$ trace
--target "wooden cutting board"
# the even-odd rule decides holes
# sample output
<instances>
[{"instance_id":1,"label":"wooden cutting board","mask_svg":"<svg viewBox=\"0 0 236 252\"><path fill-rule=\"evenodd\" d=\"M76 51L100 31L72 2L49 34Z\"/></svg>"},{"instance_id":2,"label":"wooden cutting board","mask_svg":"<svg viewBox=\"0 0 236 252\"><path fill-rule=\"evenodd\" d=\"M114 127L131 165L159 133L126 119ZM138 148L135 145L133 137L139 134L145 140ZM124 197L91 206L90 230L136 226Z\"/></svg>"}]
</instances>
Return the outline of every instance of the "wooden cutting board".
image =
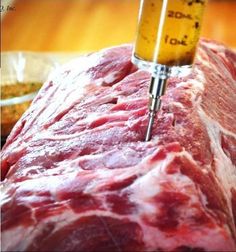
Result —
<instances>
[{"instance_id":1,"label":"wooden cutting board","mask_svg":"<svg viewBox=\"0 0 236 252\"><path fill-rule=\"evenodd\" d=\"M134 41L139 5L139 0L39 0L15 0L11 4L14 10L5 10L2 22L2 51L15 50L52 51L71 51L84 52L97 50L105 47ZM205 20L202 35L225 43L231 47L236 47L236 37L233 33L232 27L236 27L236 21L235 17L236 9L236 1L224 1L210 0L205 15Z\"/></svg>"}]
</instances>

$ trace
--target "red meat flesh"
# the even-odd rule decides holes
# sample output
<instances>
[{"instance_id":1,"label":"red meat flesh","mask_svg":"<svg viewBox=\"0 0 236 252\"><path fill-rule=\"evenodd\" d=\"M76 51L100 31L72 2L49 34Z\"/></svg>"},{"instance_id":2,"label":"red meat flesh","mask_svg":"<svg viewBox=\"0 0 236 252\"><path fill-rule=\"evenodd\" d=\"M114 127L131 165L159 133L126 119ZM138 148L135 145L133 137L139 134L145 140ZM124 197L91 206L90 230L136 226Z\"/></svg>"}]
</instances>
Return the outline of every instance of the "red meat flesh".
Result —
<instances>
[{"instance_id":1,"label":"red meat flesh","mask_svg":"<svg viewBox=\"0 0 236 252\"><path fill-rule=\"evenodd\" d=\"M75 251L79 252L94 251L132 252L141 251L236 251L236 125L235 121L236 101L236 54L222 45L211 41L201 40L192 73L187 76L169 79L167 91L163 99L163 105L155 120L152 140L148 143L143 141L148 120L147 95L150 74L137 69L130 61L132 48L127 45L107 49L77 59L65 65L51 74L31 106L13 129L1 153L2 180L1 184L2 236L2 251Z\"/></svg>"}]
</instances>

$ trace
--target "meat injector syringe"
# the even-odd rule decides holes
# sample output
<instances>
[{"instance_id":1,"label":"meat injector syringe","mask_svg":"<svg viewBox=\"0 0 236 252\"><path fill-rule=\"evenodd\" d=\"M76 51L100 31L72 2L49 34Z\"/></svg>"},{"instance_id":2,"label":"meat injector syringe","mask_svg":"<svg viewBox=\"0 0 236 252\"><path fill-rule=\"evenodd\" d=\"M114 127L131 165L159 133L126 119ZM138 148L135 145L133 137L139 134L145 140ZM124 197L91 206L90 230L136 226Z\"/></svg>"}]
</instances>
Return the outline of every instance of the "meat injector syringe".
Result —
<instances>
[{"instance_id":1,"label":"meat injector syringe","mask_svg":"<svg viewBox=\"0 0 236 252\"><path fill-rule=\"evenodd\" d=\"M132 62L138 66L141 69L149 71L152 75L149 90L149 121L146 134L145 141L149 141L151 138L151 134L155 116L161 105L161 96L164 95L167 81L170 76L177 76L189 72L193 63L197 45L199 39L202 20L206 0L141 0L141 4L139 14L139 20L137 36L132 56Z\"/></svg>"}]
</instances>

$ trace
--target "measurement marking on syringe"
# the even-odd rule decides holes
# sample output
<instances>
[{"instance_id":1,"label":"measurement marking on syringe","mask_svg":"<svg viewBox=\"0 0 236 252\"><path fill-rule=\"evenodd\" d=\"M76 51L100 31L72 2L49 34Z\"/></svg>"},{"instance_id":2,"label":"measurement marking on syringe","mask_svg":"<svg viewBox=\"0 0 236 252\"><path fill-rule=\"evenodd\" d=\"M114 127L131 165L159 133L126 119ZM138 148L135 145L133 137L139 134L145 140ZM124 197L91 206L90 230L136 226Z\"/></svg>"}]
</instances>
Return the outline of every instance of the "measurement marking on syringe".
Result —
<instances>
[{"instance_id":1,"label":"measurement marking on syringe","mask_svg":"<svg viewBox=\"0 0 236 252\"><path fill-rule=\"evenodd\" d=\"M172 38L168 36L170 35L166 35L165 38L165 42L166 44L175 45L181 45L186 46L188 45L186 41L187 37L187 35L185 35L185 39L184 39L180 40L176 38Z\"/></svg>"},{"instance_id":2,"label":"measurement marking on syringe","mask_svg":"<svg viewBox=\"0 0 236 252\"><path fill-rule=\"evenodd\" d=\"M195 0L150 0L141 0L141 10L139 18L138 36L137 37L134 51L134 55L138 58L142 59L147 65L151 67L153 63L164 65L173 66L192 65L202 24L202 16L205 5L205 1Z\"/></svg>"},{"instance_id":3,"label":"measurement marking on syringe","mask_svg":"<svg viewBox=\"0 0 236 252\"><path fill-rule=\"evenodd\" d=\"M168 17L172 18L181 19L187 19L191 20L193 19L191 15L190 14L186 14L178 11L174 11L170 10L169 12L168 10Z\"/></svg>"}]
</instances>

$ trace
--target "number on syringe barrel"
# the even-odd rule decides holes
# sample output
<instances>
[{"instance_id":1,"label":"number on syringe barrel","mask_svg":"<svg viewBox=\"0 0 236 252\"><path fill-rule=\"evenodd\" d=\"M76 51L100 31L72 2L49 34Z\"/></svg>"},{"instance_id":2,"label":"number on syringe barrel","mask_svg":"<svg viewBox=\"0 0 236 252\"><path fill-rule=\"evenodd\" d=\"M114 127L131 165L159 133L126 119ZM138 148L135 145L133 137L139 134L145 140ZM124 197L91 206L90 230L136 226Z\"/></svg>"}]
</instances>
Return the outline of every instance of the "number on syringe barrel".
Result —
<instances>
[{"instance_id":1,"label":"number on syringe barrel","mask_svg":"<svg viewBox=\"0 0 236 252\"><path fill-rule=\"evenodd\" d=\"M183 39L172 38L168 36L170 35L166 35L165 38L165 43L168 44L173 45L171 46L179 45L186 46L188 45L187 40L188 36L186 34Z\"/></svg>"},{"instance_id":2,"label":"number on syringe barrel","mask_svg":"<svg viewBox=\"0 0 236 252\"><path fill-rule=\"evenodd\" d=\"M191 15L192 14L186 14L179 11L175 11L169 10L168 13L168 17L170 18L183 19L187 19L191 20L193 19Z\"/></svg>"},{"instance_id":3,"label":"number on syringe barrel","mask_svg":"<svg viewBox=\"0 0 236 252\"><path fill-rule=\"evenodd\" d=\"M165 44L169 44L173 46L181 45L183 46L187 46L188 44L187 40L188 36L189 35L184 35L182 39L170 37L167 33L167 35L165 35ZM168 13L168 18L181 19L193 20L193 19L192 15L187 13L188 14L178 11L169 10ZM197 22L196 22L197 24L199 23Z\"/></svg>"},{"instance_id":4,"label":"number on syringe barrel","mask_svg":"<svg viewBox=\"0 0 236 252\"><path fill-rule=\"evenodd\" d=\"M198 17L197 16L193 17L193 15L189 13L185 13L181 11L169 10L168 9L167 17L172 19L183 20L190 21L188 22L194 21L192 28L197 29L201 28L200 27L200 25L198 21ZM164 40L166 45L167 44L174 46L182 45L183 46L188 46L188 41L187 43L188 35L186 34L181 38L170 37L167 33ZM194 0L196 1L188 0L184 0L187 5L190 6L191 6L196 3L204 5L204 1L202 0Z\"/></svg>"},{"instance_id":5,"label":"number on syringe barrel","mask_svg":"<svg viewBox=\"0 0 236 252\"><path fill-rule=\"evenodd\" d=\"M136 40L134 54L134 56L147 62L154 62L160 64L171 66L178 65L187 65L192 64L195 54L196 44L199 38L202 19L203 10L205 6L205 0L142 0L142 2L138 30L138 35ZM166 18L162 20L162 14L166 9ZM159 23L163 20L163 23Z\"/></svg>"}]
</instances>

